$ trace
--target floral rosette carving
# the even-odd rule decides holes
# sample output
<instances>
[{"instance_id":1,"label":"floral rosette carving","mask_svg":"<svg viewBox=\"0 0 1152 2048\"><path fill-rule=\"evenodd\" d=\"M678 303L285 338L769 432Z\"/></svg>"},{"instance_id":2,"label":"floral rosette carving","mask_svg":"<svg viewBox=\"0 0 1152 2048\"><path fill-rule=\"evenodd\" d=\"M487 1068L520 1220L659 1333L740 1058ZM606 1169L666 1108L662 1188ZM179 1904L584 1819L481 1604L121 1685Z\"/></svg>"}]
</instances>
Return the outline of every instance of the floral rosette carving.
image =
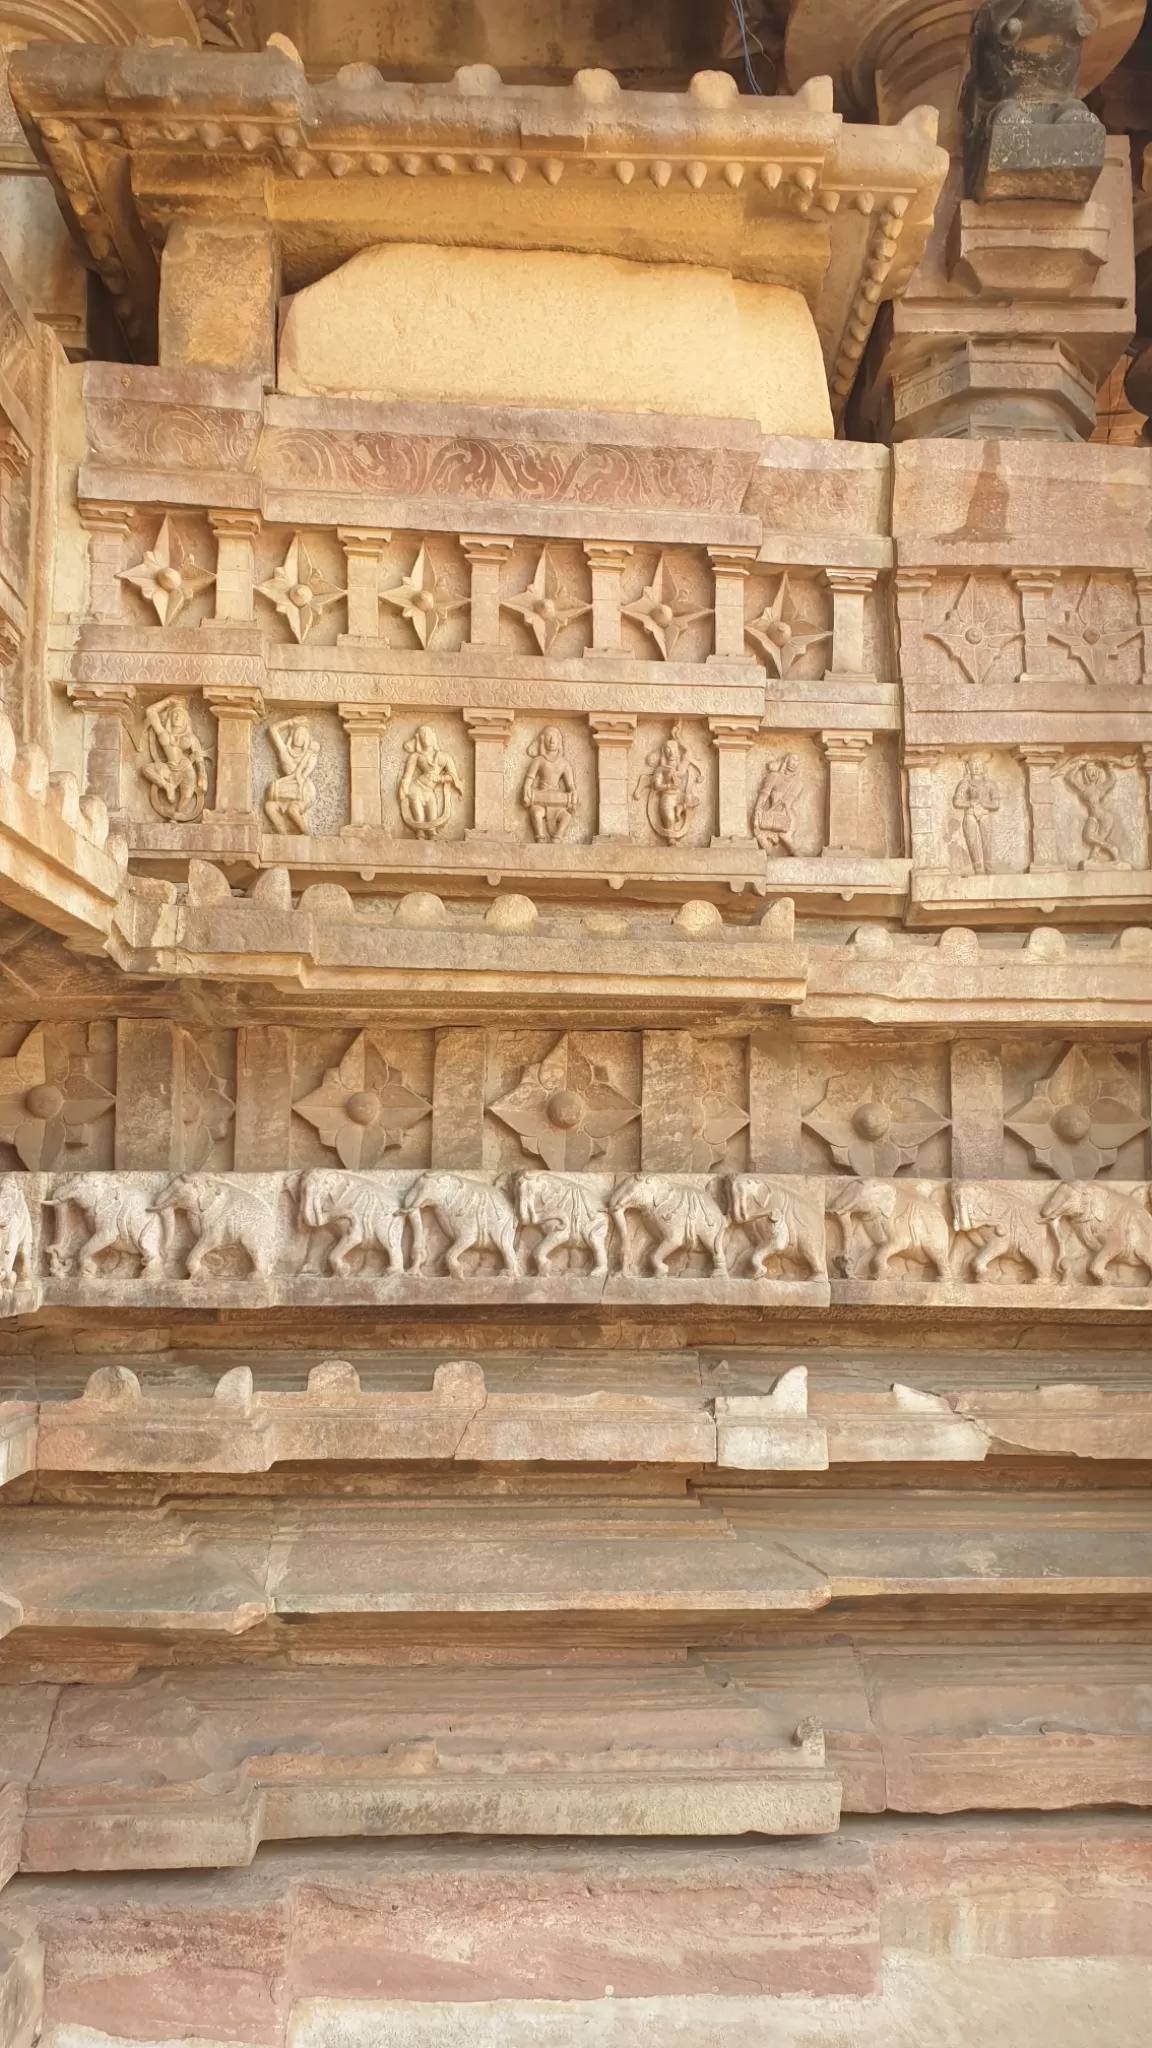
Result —
<instances>
[{"instance_id":1,"label":"floral rosette carving","mask_svg":"<svg viewBox=\"0 0 1152 2048\"><path fill-rule=\"evenodd\" d=\"M604 1067L574 1051L566 1033L545 1057L526 1066L517 1088L489 1106L491 1113L519 1135L524 1151L543 1160L552 1171L580 1171L606 1153L610 1139L640 1114L640 1107L615 1086Z\"/></svg>"},{"instance_id":2,"label":"floral rosette carving","mask_svg":"<svg viewBox=\"0 0 1152 2048\"><path fill-rule=\"evenodd\" d=\"M320 1086L294 1104L295 1112L316 1128L322 1144L334 1150L345 1167L353 1171L369 1170L378 1164L387 1150L400 1146L409 1130L431 1113L431 1103L408 1087L390 1063L378 1041L368 1033L359 1033L337 1067L328 1069Z\"/></svg>"}]
</instances>

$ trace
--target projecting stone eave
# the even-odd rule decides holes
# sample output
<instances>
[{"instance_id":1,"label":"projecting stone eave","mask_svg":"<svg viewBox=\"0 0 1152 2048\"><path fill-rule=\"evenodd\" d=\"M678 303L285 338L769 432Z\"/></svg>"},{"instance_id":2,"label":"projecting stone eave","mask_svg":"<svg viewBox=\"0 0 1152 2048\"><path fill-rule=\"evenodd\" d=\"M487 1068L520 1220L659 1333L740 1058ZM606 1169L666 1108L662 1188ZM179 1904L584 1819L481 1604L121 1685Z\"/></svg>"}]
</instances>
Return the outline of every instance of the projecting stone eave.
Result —
<instances>
[{"instance_id":1,"label":"projecting stone eave","mask_svg":"<svg viewBox=\"0 0 1152 2048\"><path fill-rule=\"evenodd\" d=\"M742 96L728 73L699 73L685 94L624 92L609 72L583 72L566 87L505 87L489 67L467 67L440 88L384 82L372 66L350 67L318 86L282 51L204 57L188 50L37 45L13 58L11 88L30 140L115 298L137 349L147 354L155 340L159 253L172 220L273 222L284 247L288 287L309 283L361 249L391 241L528 249L560 249L730 269L742 279L793 286L813 305L835 403L847 396L879 302L900 292L922 256L949 159L937 145L935 110L916 108L896 127L848 127L832 109L831 81L811 79L794 98Z\"/></svg>"}]
</instances>

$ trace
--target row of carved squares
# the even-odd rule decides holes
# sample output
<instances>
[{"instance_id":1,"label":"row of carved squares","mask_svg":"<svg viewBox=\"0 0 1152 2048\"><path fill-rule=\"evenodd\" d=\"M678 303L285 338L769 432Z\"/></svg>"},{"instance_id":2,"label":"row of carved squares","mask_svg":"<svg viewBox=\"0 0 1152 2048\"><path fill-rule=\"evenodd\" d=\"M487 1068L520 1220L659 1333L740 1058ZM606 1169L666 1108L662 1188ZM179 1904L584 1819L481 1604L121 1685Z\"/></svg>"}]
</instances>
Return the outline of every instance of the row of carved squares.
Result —
<instances>
[{"instance_id":1,"label":"row of carved squares","mask_svg":"<svg viewBox=\"0 0 1152 2048\"><path fill-rule=\"evenodd\" d=\"M913 858L918 867L969 873L1005 874L1026 872L1037 854L1028 765L1008 749L974 749L947 753L917 766L918 799L913 806ZM1046 843L1039 849L1060 871L1145 870L1151 859L1149 809L1152 792L1148 766L1137 753L1120 748L1098 750L1069 748L1055 751L1045 765L1043 781Z\"/></svg>"},{"instance_id":2,"label":"row of carved squares","mask_svg":"<svg viewBox=\"0 0 1152 2048\"><path fill-rule=\"evenodd\" d=\"M335 531L297 530L263 528L253 541L254 616L271 642L333 645L347 624L348 561ZM380 556L376 638L399 650L457 652L468 640L472 572L461 545L448 535L394 534ZM714 579L710 562L701 548L636 546L627 558L620 585L622 650L634 658L699 662L713 650ZM563 658L581 654L591 643L592 578L585 552L578 543L517 540L498 571L501 642L510 652ZM121 573L125 611L144 624L196 626L215 615L216 543L206 519L169 514L158 523L140 521L128 544L134 558ZM744 585L745 651L778 678L817 679L828 666L831 646L831 601L814 576L788 570L755 570ZM870 667L884 660L880 617L870 605L865 616L865 660Z\"/></svg>"},{"instance_id":3,"label":"row of carved squares","mask_svg":"<svg viewBox=\"0 0 1152 2048\"><path fill-rule=\"evenodd\" d=\"M534 1161L552 1171L632 1170L640 1165L650 1093L663 1120L671 1089L678 1112L690 1098L689 1164L697 1174L780 1164L763 1157L765 1121L788 1150L787 1168L816 1176L848 1171L863 1178L915 1174L942 1179L952 1171L951 1128L966 1106L952 1099L948 1047L894 1048L887 1043L799 1047L792 1099L777 1061L793 1057L767 1040L626 1032L491 1031L466 1035L466 1089L453 1073L443 1083L454 1112L480 1143L475 1164L500 1173ZM178 1075L166 1126L163 1089L154 1100L156 1159L192 1171L236 1167L237 1108L245 1126L286 1132L284 1168L339 1163L351 1171L430 1164L433 1108L437 1098L437 1034L431 1029L295 1029L287 1069L267 1061L259 1042L244 1063L233 1031L174 1032L171 1053ZM997 1048L1002 1092L1002 1174L1008 1178L1139 1179L1149 1170L1149 1073L1146 1047L1055 1041L1010 1041ZM113 1166L119 1074L114 1023L9 1025L0 1041L0 1164L32 1170L106 1168Z\"/></svg>"},{"instance_id":4,"label":"row of carved squares","mask_svg":"<svg viewBox=\"0 0 1152 2048\"><path fill-rule=\"evenodd\" d=\"M598 830L598 767L595 744L586 718L515 715L503 747L502 835L527 843L535 836L587 844ZM250 803L277 830L306 828L312 836L336 836L350 817L349 741L335 710L310 709L263 721L253 732ZM628 749L627 780L632 836L646 843L706 846L718 827L718 764L709 729L703 721L639 719ZM462 839L475 814L475 753L463 714L438 710L390 716L378 741L381 829L392 838L416 829L404 782L411 763L429 764L421 779L435 783L433 837L448 843ZM750 738L746 756L747 828L774 855L818 856L826 842L828 767L815 736L767 732ZM128 791L129 810L142 821L158 813L165 822L192 823L212 801L217 722L195 692L186 701L188 720L203 759L199 788L185 805L168 786L170 736L152 739L146 722L122 743L140 771ZM859 823L862 849L877 857L898 855L902 849L893 740L878 734L861 759ZM665 784L682 798L682 813L668 823L658 805ZM290 821L284 811L285 777L307 785Z\"/></svg>"},{"instance_id":5,"label":"row of carved squares","mask_svg":"<svg viewBox=\"0 0 1152 2048\"><path fill-rule=\"evenodd\" d=\"M936 576L923 601L925 656L929 673L946 688L959 679L970 685L1012 686L1026 667L1023 596L1006 574ZM1140 603L1134 578L1127 573L1068 571L1054 577L1050 592L1036 595L1047 622L1047 666L1050 671L1089 685L1142 683L1147 666Z\"/></svg>"}]
</instances>

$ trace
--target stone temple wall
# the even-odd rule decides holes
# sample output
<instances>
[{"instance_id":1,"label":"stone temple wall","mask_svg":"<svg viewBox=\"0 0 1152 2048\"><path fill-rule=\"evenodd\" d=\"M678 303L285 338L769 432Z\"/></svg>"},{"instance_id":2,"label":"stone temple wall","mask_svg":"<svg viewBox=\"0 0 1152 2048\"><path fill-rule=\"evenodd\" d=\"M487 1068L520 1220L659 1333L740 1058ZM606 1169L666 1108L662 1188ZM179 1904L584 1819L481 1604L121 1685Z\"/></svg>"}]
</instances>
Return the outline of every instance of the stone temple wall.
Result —
<instances>
[{"instance_id":1,"label":"stone temple wall","mask_svg":"<svg viewBox=\"0 0 1152 2048\"><path fill-rule=\"evenodd\" d=\"M1152 467L1143 159L1150 43L1138 5L753 5L705 8L612 23L534 8L330 9L140 4L0 14L10 91L0 162L0 2048L912 2048L1137 2048L1152 1961L1152 1369ZM1098 438L1095 396L1130 352L1125 436Z\"/></svg>"}]
</instances>

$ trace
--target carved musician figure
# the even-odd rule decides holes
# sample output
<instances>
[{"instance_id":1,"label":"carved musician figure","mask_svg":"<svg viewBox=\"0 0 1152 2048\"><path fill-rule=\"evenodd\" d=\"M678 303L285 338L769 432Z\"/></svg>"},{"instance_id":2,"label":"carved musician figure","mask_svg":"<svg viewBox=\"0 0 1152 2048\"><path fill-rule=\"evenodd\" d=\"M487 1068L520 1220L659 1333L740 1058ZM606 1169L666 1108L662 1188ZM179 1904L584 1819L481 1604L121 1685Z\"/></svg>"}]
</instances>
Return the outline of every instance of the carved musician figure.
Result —
<instances>
[{"instance_id":1,"label":"carved musician figure","mask_svg":"<svg viewBox=\"0 0 1152 2048\"><path fill-rule=\"evenodd\" d=\"M139 771L149 787L151 806L165 822L186 823L196 820L203 811L207 790L207 756L194 730L185 701L178 697L168 697L148 707L144 716L144 741Z\"/></svg>"},{"instance_id":2,"label":"carved musician figure","mask_svg":"<svg viewBox=\"0 0 1152 2048\"><path fill-rule=\"evenodd\" d=\"M542 731L527 751L532 763L523 786L521 799L529 814L535 839L539 841L557 841L567 838L573 825L577 804L575 778L565 753L563 737L558 728L550 726Z\"/></svg>"},{"instance_id":3,"label":"carved musician figure","mask_svg":"<svg viewBox=\"0 0 1152 2048\"><path fill-rule=\"evenodd\" d=\"M305 718L293 718L269 724L269 737L283 773L269 784L264 803L265 812L275 832L282 835L294 830L305 835L309 830L309 816L317 800L317 789L313 777L320 757L320 746Z\"/></svg>"},{"instance_id":4,"label":"carved musician figure","mask_svg":"<svg viewBox=\"0 0 1152 2048\"><path fill-rule=\"evenodd\" d=\"M441 748L434 728L424 723L404 745L406 760L398 788L398 803L403 822L416 837L427 839L439 836L450 822L455 798L463 795L463 785L454 761Z\"/></svg>"},{"instance_id":5,"label":"carved musician figure","mask_svg":"<svg viewBox=\"0 0 1152 2048\"><path fill-rule=\"evenodd\" d=\"M797 755L791 753L770 758L753 809L752 832L759 846L767 854L795 854L796 806L800 789L800 770Z\"/></svg>"},{"instance_id":6,"label":"carved musician figure","mask_svg":"<svg viewBox=\"0 0 1152 2048\"><path fill-rule=\"evenodd\" d=\"M647 757L648 773L638 780L634 794L638 798L642 791L647 791L647 816L654 832L668 844L679 842L686 836L693 812L699 807L699 785L703 775L700 767L690 756L681 736L681 728L678 722L658 749Z\"/></svg>"}]
</instances>

